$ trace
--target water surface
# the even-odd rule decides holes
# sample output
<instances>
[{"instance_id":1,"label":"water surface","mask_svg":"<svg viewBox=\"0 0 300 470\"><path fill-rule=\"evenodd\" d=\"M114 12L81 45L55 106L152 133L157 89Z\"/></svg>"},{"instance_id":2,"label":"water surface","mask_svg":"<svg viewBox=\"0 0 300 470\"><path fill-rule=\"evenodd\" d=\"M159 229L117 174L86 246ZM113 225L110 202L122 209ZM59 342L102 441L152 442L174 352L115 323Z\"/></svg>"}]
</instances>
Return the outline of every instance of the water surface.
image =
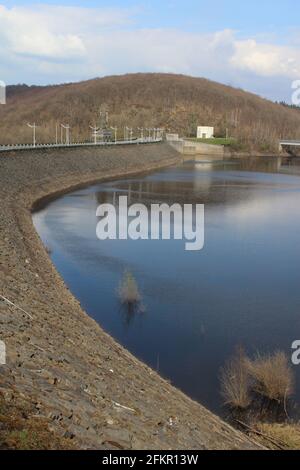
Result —
<instances>
[{"instance_id":1,"label":"water surface","mask_svg":"<svg viewBox=\"0 0 300 470\"><path fill-rule=\"evenodd\" d=\"M188 162L179 167L165 169L145 176L100 184L65 195L34 215L34 223L44 243L51 251L51 258L67 284L86 310L101 326L134 354L154 368L178 387L211 409L220 413L222 404L219 389L219 370L238 345L243 345L249 354L282 349L290 355L291 342L300 337L300 216L300 167L296 165L282 166L282 161L252 159L248 161L211 163L207 161ZM131 202L201 203L205 205L205 247L200 252L186 252L182 241L100 241L96 238L96 208L102 202L116 202L118 195L127 195ZM130 312L120 305L116 290L126 269L133 273L142 292L145 311ZM300 401L300 369L295 368L298 386L297 397Z\"/></svg>"}]
</instances>

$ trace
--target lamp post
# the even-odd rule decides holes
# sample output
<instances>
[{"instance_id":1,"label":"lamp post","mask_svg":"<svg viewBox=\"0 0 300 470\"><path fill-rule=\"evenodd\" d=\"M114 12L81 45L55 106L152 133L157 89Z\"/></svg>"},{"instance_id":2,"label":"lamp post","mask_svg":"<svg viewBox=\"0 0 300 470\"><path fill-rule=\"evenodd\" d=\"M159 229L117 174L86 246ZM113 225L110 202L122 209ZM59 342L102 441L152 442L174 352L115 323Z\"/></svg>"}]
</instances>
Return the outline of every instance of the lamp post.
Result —
<instances>
[{"instance_id":1,"label":"lamp post","mask_svg":"<svg viewBox=\"0 0 300 470\"><path fill-rule=\"evenodd\" d=\"M95 146L97 143L97 133L98 133L100 129L97 127L95 127L89 126L92 131L93 129L94 142Z\"/></svg>"},{"instance_id":2,"label":"lamp post","mask_svg":"<svg viewBox=\"0 0 300 470\"><path fill-rule=\"evenodd\" d=\"M131 142L133 135L133 129L128 127L126 127L127 130L129 134L129 139Z\"/></svg>"},{"instance_id":3,"label":"lamp post","mask_svg":"<svg viewBox=\"0 0 300 470\"><path fill-rule=\"evenodd\" d=\"M31 124L27 123L27 126L32 129L33 129L33 146L35 149L36 145L36 127L37 127L35 123L33 124Z\"/></svg>"},{"instance_id":4,"label":"lamp post","mask_svg":"<svg viewBox=\"0 0 300 470\"><path fill-rule=\"evenodd\" d=\"M141 141L145 140L144 139L144 128L139 128L137 129L141 131Z\"/></svg>"},{"instance_id":5,"label":"lamp post","mask_svg":"<svg viewBox=\"0 0 300 470\"><path fill-rule=\"evenodd\" d=\"M66 130L66 145L70 146L70 126L68 125L61 124L61 128ZM62 134L63 130L61 133L61 137L62 139Z\"/></svg>"},{"instance_id":6,"label":"lamp post","mask_svg":"<svg viewBox=\"0 0 300 470\"><path fill-rule=\"evenodd\" d=\"M148 139L150 142L151 138L151 128L147 128L146 131L148 131Z\"/></svg>"},{"instance_id":7,"label":"lamp post","mask_svg":"<svg viewBox=\"0 0 300 470\"><path fill-rule=\"evenodd\" d=\"M117 142L117 132L118 128L116 127L111 127L112 131L113 129L115 133L115 145Z\"/></svg>"}]
</instances>

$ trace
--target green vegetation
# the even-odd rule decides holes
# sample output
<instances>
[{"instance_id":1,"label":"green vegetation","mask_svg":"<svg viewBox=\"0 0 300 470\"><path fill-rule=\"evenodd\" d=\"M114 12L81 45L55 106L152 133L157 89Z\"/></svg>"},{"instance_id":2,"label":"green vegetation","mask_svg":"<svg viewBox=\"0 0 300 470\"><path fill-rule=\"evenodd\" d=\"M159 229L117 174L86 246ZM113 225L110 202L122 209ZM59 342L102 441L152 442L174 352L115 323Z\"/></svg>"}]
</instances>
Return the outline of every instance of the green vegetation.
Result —
<instances>
[{"instance_id":1,"label":"green vegetation","mask_svg":"<svg viewBox=\"0 0 300 470\"><path fill-rule=\"evenodd\" d=\"M238 144L237 140L232 138L212 138L208 139L196 138L191 138L193 139L188 139L188 140L196 142L203 143L211 145L221 145L231 147L233 146L234 147Z\"/></svg>"}]
</instances>

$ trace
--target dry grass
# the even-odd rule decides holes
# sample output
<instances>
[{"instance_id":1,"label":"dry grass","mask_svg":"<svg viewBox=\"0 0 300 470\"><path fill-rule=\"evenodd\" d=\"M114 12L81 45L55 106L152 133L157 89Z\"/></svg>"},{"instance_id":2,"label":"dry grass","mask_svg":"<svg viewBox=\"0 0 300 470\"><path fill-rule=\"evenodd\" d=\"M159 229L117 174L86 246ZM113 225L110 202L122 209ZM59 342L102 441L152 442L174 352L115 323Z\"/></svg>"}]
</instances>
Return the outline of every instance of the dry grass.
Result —
<instances>
[{"instance_id":1,"label":"dry grass","mask_svg":"<svg viewBox=\"0 0 300 470\"><path fill-rule=\"evenodd\" d=\"M76 447L73 441L59 436L49 430L49 423L47 419L40 416L36 417L36 411L32 405L25 400L15 395L13 400L8 402L0 394L0 450L70 450Z\"/></svg>"},{"instance_id":2,"label":"dry grass","mask_svg":"<svg viewBox=\"0 0 300 470\"><path fill-rule=\"evenodd\" d=\"M242 348L238 348L236 355L229 360L221 372L221 391L226 405L227 405L233 408L246 409L251 403L251 398L249 388L249 375L247 365L247 359Z\"/></svg>"},{"instance_id":3,"label":"dry grass","mask_svg":"<svg viewBox=\"0 0 300 470\"><path fill-rule=\"evenodd\" d=\"M292 395L294 387L294 379L292 370L287 357L285 353L279 351L271 355L263 356L259 356L253 361L248 360L248 369L250 374L254 380L254 390L259 394L272 400L282 403Z\"/></svg>"},{"instance_id":4,"label":"dry grass","mask_svg":"<svg viewBox=\"0 0 300 470\"><path fill-rule=\"evenodd\" d=\"M267 439L262 436L260 437L256 434L252 434L256 441L260 440L259 441L265 446L272 450L277 450L278 446L272 444L272 440L277 443L283 448L287 450L300 450L300 425L276 424L257 423L255 427L259 432L272 439Z\"/></svg>"},{"instance_id":5,"label":"dry grass","mask_svg":"<svg viewBox=\"0 0 300 470\"><path fill-rule=\"evenodd\" d=\"M139 292L137 284L133 276L130 272L125 272L124 276L120 284L118 291L119 297L122 303L125 304L130 305L137 304L141 302L141 296Z\"/></svg>"}]
</instances>

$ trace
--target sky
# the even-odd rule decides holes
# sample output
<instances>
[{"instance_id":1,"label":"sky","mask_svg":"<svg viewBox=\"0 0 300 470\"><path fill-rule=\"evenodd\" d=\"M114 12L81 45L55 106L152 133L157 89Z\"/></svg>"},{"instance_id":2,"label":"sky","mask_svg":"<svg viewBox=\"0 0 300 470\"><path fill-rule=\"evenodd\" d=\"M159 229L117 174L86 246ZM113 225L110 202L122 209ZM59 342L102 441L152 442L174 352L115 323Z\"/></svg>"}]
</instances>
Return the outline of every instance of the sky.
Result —
<instances>
[{"instance_id":1,"label":"sky","mask_svg":"<svg viewBox=\"0 0 300 470\"><path fill-rule=\"evenodd\" d=\"M247 0L215 0L210 2L202 0L109 0L61 0L36 2L32 1L0 1L0 79L9 84L23 83L32 84L43 84L71 82L109 75L137 72L162 72L179 73L207 78L253 92L274 100L291 101L293 81L300 80L300 0Z\"/></svg>"}]
</instances>

